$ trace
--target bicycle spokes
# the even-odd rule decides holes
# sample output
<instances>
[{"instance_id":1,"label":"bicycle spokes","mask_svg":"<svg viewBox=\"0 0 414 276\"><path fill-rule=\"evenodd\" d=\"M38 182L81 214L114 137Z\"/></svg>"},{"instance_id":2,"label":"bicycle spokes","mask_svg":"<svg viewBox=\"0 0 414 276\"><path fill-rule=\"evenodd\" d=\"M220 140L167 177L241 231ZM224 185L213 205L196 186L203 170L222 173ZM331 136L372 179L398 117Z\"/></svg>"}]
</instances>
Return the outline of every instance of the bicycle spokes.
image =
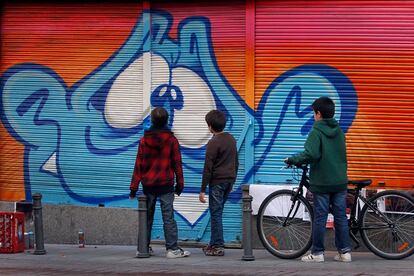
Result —
<instances>
[{"instance_id":1,"label":"bicycle spokes","mask_svg":"<svg viewBox=\"0 0 414 276\"><path fill-rule=\"evenodd\" d=\"M258 232L261 240L266 249L273 254L282 258L294 258L298 257L307 251L311 245L312 217L312 213L310 205L305 200L302 196L295 197L295 192L288 190L281 190L272 194L264 200L258 214ZM311 214L310 216L305 216L306 213Z\"/></svg>"}]
</instances>

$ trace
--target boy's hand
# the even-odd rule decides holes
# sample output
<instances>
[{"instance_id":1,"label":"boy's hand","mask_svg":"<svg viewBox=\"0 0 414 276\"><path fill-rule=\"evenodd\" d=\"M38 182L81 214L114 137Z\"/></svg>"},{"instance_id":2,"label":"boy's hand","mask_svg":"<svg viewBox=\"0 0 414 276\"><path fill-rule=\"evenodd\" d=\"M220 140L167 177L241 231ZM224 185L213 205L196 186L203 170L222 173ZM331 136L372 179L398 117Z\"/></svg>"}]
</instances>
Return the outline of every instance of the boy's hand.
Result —
<instances>
[{"instance_id":1,"label":"boy's hand","mask_svg":"<svg viewBox=\"0 0 414 276\"><path fill-rule=\"evenodd\" d=\"M129 199L131 199L131 200L135 198L136 196L136 191L131 190L129 195Z\"/></svg>"},{"instance_id":2,"label":"boy's hand","mask_svg":"<svg viewBox=\"0 0 414 276\"><path fill-rule=\"evenodd\" d=\"M175 194L178 196L180 196L181 192L182 194L182 189L180 189L178 185L176 186L175 187Z\"/></svg>"},{"instance_id":3,"label":"boy's hand","mask_svg":"<svg viewBox=\"0 0 414 276\"><path fill-rule=\"evenodd\" d=\"M199 197L199 201L202 203L206 203L207 202L205 198L205 193L204 192L200 192Z\"/></svg>"}]
</instances>

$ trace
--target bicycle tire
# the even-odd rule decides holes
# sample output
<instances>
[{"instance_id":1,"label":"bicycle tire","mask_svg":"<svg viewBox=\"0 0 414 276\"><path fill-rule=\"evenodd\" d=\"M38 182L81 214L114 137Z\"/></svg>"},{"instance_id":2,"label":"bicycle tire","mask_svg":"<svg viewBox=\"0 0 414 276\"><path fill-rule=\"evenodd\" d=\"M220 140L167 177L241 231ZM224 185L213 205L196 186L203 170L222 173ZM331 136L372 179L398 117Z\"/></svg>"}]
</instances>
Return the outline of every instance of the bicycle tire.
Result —
<instances>
[{"instance_id":1,"label":"bicycle tire","mask_svg":"<svg viewBox=\"0 0 414 276\"><path fill-rule=\"evenodd\" d=\"M368 249L378 256L386 259L397 260L411 256L414 252L414 199L407 194L400 191L391 190L381 192L372 197L369 202L375 206L381 211L382 215L386 216L393 224L388 224L375 212L366 205L363 208L361 212L360 227L361 236ZM368 230L366 227L372 227Z\"/></svg>"},{"instance_id":2,"label":"bicycle tire","mask_svg":"<svg viewBox=\"0 0 414 276\"><path fill-rule=\"evenodd\" d=\"M266 197L260 206L257 217L257 229L259 237L264 247L272 254L283 259L293 259L301 256L308 251L312 243L312 227L313 211L311 205L303 196L299 195L297 199L299 205L295 203L294 209L298 206L298 211L293 219L288 220L288 224L284 226L282 221L285 219L291 206L291 199L294 194L293 190L279 190Z\"/></svg>"}]
</instances>

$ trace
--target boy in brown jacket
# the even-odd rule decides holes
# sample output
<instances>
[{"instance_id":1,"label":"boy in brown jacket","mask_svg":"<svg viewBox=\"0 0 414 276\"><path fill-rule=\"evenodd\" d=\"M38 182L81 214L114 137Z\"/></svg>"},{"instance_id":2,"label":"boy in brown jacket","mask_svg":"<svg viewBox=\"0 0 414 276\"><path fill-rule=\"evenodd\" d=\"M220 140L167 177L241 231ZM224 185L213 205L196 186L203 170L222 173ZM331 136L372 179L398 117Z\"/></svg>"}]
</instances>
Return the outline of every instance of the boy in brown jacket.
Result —
<instances>
[{"instance_id":1,"label":"boy in brown jacket","mask_svg":"<svg viewBox=\"0 0 414 276\"><path fill-rule=\"evenodd\" d=\"M209 207L211 218L211 236L209 245L202 250L208 256L224 256L224 244L222 218L224 205L236 179L239 163L236 142L233 136L229 133L223 131L226 124L226 117L224 113L218 110L211 110L205 117L206 122L213 136L207 144L203 174L201 190L199 197L200 202L205 203L205 192L208 185L209 189Z\"/></svg>"}]
</instances>

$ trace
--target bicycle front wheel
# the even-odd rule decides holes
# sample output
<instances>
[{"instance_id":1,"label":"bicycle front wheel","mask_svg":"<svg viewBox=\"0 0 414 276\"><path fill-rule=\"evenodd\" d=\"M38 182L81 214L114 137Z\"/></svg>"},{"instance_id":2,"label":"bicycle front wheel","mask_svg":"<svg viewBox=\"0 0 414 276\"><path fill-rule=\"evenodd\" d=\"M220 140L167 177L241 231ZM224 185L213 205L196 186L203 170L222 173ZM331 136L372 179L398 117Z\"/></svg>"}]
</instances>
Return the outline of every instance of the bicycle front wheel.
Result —
<instances>
[{"instance_id":1,"label":"bicycle front wheel","mask_svg":"<svg viewBox=\"0 0 414 276\"><path fill-rule=\"evenodd\" d=\"M414 254L414 199L407 194L399 191L385 191L377 194L369 200L371 206L377 207L377 211L366 204L361 211L361 235L366 246L375 254L386 259L402 259Z\"/></svg>"},{"instance_id":2,"label":"bicycle front wheel","mask_svg":"<svg viewBox=\"0 0 414 276\"><path fill-rule=\"evenodd\" d=\"M257 220L257 226L258 234L263 245L270 253L280 258L291 259L301 256L310 249L312 241L312 226L313 212L311 207L307 200L302 196L298 196L293 202L294 192L290 190L281 190L272 193L264 200L259 209Z\"/></svg>"}]
</instances>

